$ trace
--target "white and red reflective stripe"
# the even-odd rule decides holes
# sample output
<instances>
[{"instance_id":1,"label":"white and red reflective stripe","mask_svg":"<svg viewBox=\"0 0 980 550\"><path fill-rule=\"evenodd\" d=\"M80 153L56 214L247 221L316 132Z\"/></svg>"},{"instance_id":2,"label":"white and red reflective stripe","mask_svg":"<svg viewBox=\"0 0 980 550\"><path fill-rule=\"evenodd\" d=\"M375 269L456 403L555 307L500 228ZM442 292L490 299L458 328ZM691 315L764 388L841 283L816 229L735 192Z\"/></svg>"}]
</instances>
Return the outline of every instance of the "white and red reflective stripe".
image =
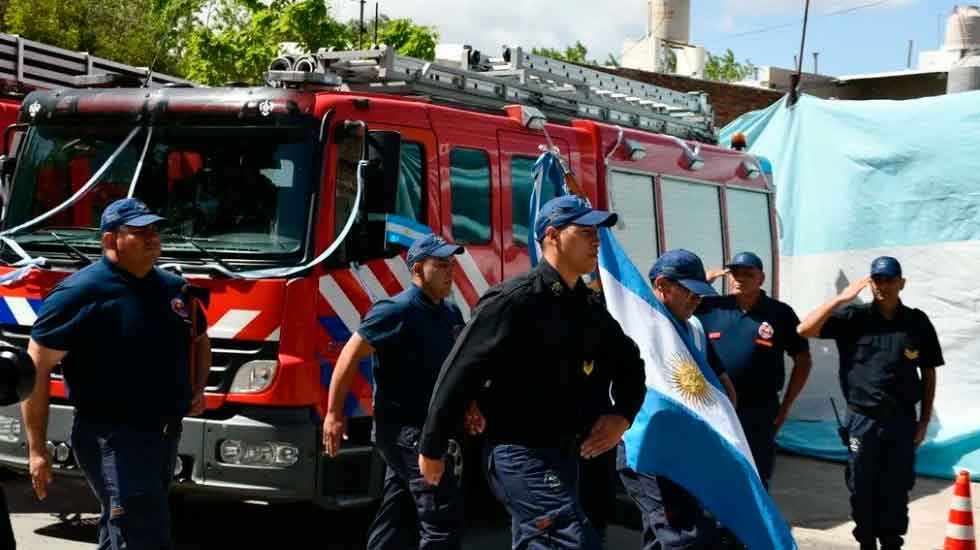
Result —
<instances>
[{"instance_id":1,"label":"white and red reflective stripe","mask_svg":"<svg viewBox=\"0 0 980 550\"><path fill-rule=\"evenodd\" d=\"M337 281L342 272L335 272L325 275L320 278L319 285L320 294L326 301L330 308L340 319L351 333L355 331L360 323L362 314L355 305L348 294L348 291Z\"/></svg>"},{"instance_id":2,"label":"white and red reflective stripe","mask_svg":"<svg viewBox=\"0 0 980 550\"><path fill-rule=\"evenodd\" d=\"M208 329L208 336L212 338L235 339L244 331L247 326L261 314L261 310L230 309Z\"/></svg>"},{"instance_id":3,"label":"white and red reflective stripe","mask_svg":"<svg viewBox=\"0 0 980 550\"><path fill-rule=\"evenodd\" d=\"M392 258L373 260L349 269L333 271L322 276L319 282L320 293L333 314L337 316L348 330L353 333L372 304L378 300L393 296L411 286L411 275L403 256L399 255ZM460 309L464 319L469 320L472 306L490 286L469 253L465 252L457 257L461 269L455 271L452 292L452 300Z\"/></svg>"},{"instance_id":4,"label":"white and red reflective stripe","mask_svg":"<svg viewBox=\"0 0 980 550\"><path fill-rule=\"evenodd\" d=\"M468 251L465 251L456 257L459 265L476 294L475 298L477 299L485 293L489 289L489 285L485 277L473 258Z\"/></svg>"}]
</instances>

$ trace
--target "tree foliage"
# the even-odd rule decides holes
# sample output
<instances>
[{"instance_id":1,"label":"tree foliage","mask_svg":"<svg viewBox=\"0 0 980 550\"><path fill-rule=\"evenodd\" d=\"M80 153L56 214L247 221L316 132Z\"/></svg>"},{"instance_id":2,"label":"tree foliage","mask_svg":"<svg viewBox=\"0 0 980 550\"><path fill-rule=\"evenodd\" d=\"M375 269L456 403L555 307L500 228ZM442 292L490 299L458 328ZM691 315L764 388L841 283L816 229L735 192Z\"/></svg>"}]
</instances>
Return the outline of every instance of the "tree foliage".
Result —
<instances>
[{"instance_id":1,"label":"tree foliage","mask_svg":"<svg viewBox=\"0 0 980 550\"><path fill-rule=\"evenodd\" d=\"M588 48L578 40L574 45L566 46L564 51L550 48L532 48L532 54L559 60L581 64L598 65L601 64L594 59L588 59Z\"/></svg>"},{"instance_id":2,"label":"tree foliage","mask_svg":"<svg viewBox=\"0 0 980 550\"><path fill-rule=\"evenodd\" d=\"M750 61L746 61L744 64L737 61L734 54L731 49L726 49L725 55L717 56L708 53L708 58L705 69L705 75L707 79L726 82L734 82L742 80L753 75L755 71L755 67Z\"/></svg>"},{"instance_id":3,"label":"tree foliage","mask_svg":"<svg viewBox=\"0 0 980 550\"><path fill-rule=\"evenodd\" d=\"M155 70L211 85L233 82L261 83L264 71L277 53L280 42L294 42L307 51L314 52L320 48L349 49L357 47L358 25L339 21L331 16L328 2L320 0L0 0L3 31L71 50L82 51L123 63L140 66L153 65ZM379 19L379 40L396 48L400 54L433 59L438 33L435 28L417 25L409 19L391 19L382 15Z\"/></svg>"}]
</instances>

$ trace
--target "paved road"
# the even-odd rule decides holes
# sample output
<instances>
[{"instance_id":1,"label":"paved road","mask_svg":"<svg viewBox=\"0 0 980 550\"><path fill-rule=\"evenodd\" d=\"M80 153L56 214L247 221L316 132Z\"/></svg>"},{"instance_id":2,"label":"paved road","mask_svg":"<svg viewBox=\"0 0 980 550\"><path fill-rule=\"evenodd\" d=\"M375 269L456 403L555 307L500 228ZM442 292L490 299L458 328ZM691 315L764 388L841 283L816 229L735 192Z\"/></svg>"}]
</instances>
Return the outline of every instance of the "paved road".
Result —
<instances>
[{"instance_id":1,"label":"paved road","mask_svg":"<svg viewBox=\"0 0 980 550\"><path fill-rule=\"evenodd\" d=\"M284 507L253 504L185 501L177 505L175 521L176 550L198 550L220 548L268 550L287 546L298 540L309 541L309 548L336 550L361 549L370 516L368 511L336 513L327 513L308 507ZM780 456L772 493L793 528L801 550L842 550L855 548L851 538L842 466L797 457ZM3 481L8 497L19 548L33 550L73 550L90 549L94 543L97 506L83 482L59 479L46 503L34 501L25 479ZM951 492L949 481L920 478L915 489L911 508L912 522L906 548L910 550L935 550L942 545ZM466 537L466 550L509 549L509 534L505 517L476 518ZM639 547L639 532L632 527L616 525L611 528L608 548L627 549Z\"/></svg>"}]
</instances>

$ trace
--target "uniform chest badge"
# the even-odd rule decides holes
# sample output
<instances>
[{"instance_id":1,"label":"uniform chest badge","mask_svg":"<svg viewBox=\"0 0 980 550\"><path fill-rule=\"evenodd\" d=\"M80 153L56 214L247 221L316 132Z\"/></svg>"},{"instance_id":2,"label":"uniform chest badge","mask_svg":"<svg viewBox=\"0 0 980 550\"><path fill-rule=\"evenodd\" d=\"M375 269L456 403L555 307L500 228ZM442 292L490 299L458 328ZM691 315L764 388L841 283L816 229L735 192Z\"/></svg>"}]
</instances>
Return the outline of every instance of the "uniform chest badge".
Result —
<instances>
[{"instance_id":1,"label":"uniform chest badge","mask_svg":"<svg viewBox=\"0 0 980 550\"><path fill-rule=\"evenodd\" d=\"M184 302L180 297L176 297L172 299L170 304L173 311L178 315L184 318L188 317L188 312Z\"/></svg>"},{"instance_id":2,"label":"uniform chest badge","mask_svg":"<svg viewBox=\"0 0 980 550\"><path fill-rule=\"evenodd\" d=\"M594 369L594 361L585 361L584 360L582 369L586 376L590 376Z\"/></svg>"},{"instance_id":3,"label":"uniform chest badge","mask_svg":"<svg viewBox=\"0 0 980 550\"><path fill-rule=\"evenodd\" d=\"M562 285L560 282L556 281L551 284L551 290L555 296L560 296L562 293Z\"/></svg>"},{"instance_id":4,"label":"uniform chest badge","mask_svg":"<svg viewBox=\"0 0 980 550\"><path fill-rule=\"evenodd\" d=\"M910 360L916 360L919 356L919 351L915 349L909 348L905 348L904 353L905 357Z\"/></svg>"},{"instance_id":5,"label":"uniform chest badge","mask_svg":"<svg viewBox=\"0 0 980 550\"><path fill-rule=\"evenodd\" d=\"M759 326L758 333L762 339L767 340L772 339L774 334L774 330L772 326L768 322L764 322Z\"/></svg>"}]
</instances>

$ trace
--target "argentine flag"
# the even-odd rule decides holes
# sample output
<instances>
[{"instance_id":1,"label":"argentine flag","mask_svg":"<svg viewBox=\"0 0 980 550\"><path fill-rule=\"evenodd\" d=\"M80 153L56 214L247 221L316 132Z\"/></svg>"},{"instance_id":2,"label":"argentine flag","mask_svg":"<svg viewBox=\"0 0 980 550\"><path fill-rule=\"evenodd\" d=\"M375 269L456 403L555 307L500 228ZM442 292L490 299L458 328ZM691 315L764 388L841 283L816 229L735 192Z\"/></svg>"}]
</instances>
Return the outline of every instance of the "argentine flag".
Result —
<instances>
[{"instance_id":1,"label":"argentine flag","mask_svg":"<svg viewBox=\"0 0 980 550\"><path fill-rule=\"evenodd\" d=\"M385 238L387 242L401 245L407 248L411 246L417 239L432 232L431 228L425 225L420 224L409 218L402 216L390 214L384 216L385 222Z\"/></svg>"},{"instance_id":2,"label":"argentine flag","mask_svg":"<svg viewBox=\"0 0 980 550\"><path fill-rule=\"evenodd\" d=\"M624 436L628 465L639 473L663 475L682 486L693 495L751 550L790 549L797 548L788 526L761 482L735 411L716 376L707 364L703 328L692 318L690 330L683 330L680 324L654 296L647 282L630 260L609 229L600 229L599 271L608 310L638 346L645 363L647 392L643 405L632 426Z\"/></svg>"},{"instance_id":3,"label":"argentine flag","mask_svg":"<svg viewBox=\"0 0 980 550\"><path fill-rule=\"evenodd\" d=\"M564 183L564 176L558 159L553 151L545 151L538 158L533 167L534 182L530 198L528 224L529 241L528 245L529 259L532 267L537 265L541 256L540 244L535 233L535 220L542 204L548 201L542 199L545 190L551 190L550 197L557 197L569 193Z\"/></svg>"}]
</instances>

